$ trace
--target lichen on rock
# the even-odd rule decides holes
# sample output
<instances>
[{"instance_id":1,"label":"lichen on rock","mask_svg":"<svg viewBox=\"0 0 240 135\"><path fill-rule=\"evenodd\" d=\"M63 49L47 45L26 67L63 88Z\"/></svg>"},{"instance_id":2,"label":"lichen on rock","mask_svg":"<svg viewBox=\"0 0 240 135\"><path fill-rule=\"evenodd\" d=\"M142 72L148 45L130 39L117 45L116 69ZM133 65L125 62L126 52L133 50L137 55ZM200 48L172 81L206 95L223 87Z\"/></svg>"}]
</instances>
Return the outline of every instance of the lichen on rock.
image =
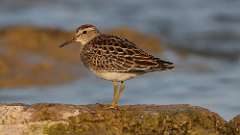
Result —
<instances>
[{"instance_id":1,"label":"lichen on rock","mask_svg":"<svg viewBox=\"0 0 240 135\"><path fill-rule=\"evenodd\" d=\"M36 134L41 135L90 135L94 134L105 135L149 135L160 135L158 134L167 135L237 135L239 132L233 131L232 122L228 123L217 114L206 109L199 107L187 105L137 105L121 106L119 110L106 110L106 107L102 105L75 105L53 104L35 104L30 106L21 104L14 105L10 104L2 104L0 107L0 113L2 117L0 117L1 124L0 125L0 131L1 135L6 135L10 133L14 135Z\"/></svg>"},{"instance_id":2,"label":"lichen on rock","mask_svg":"<svg viewBox=\"0 0 240 135\"><path fill-rule=\"evenodd\" d=\"M231 128L233 133L237 135L240 135L240 115L238 115L232 119L229 123L230 128Z\"/></svg>"}]
</instances>

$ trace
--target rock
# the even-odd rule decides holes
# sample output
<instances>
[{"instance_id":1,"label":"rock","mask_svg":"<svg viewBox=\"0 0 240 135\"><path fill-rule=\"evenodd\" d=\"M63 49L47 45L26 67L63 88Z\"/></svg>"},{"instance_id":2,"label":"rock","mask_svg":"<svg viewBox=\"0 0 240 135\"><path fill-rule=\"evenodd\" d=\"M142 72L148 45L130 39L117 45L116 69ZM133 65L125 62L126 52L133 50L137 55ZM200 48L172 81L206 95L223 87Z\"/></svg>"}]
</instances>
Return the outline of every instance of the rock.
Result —
<instances>
[{"instance_id":1,"label":"rock","mask_svg":"<svg viewBox=\"0 0 240 135\"><path fill-rule=\"evenodd\" d=\"M92 135L96 134L101 135L157 135L166 135L237 135L237 133L232 131L228 123L217 114L206 109L199 107L187 105L131 105L121 106L119 110L110 110L106 109L106 106L100 105L76 105L54 104L36 104L32 105L16 104L0 104L0 131L1 135L55 135Z\"/></svg>"},{"instance_id":2,"label":"rock","mask_svg":"<svg viewBox=\"0 0 240 135\"><path fill-rule=\"evenodd\" d=\"M80 63L79 52L80 47L76 45L69 46L61 50L58 46L65 41L69 39L73 34L73 32L68 32L57 29L49 28L45 28L30 26L14 26L0 29L0 87L14 87L36 85L43 85L56 84L74 80L81 78L84 74L81 69ZM159 46L159 40L150 36L145 36L137 31L126 28L121 28L111 31L117 33L123 33L128 38L139 45L144 48L150 48L153 52L157 52L161 50Z\"/></svg>"},{"instance_id":3,"label":"rock","mask_svg":"<svg viewBox=\"0 0 240 135\"><path fill-rule=\"evenodd\" d=\"M240 115L239 115L235 117L229 122L230 127L232 128L232 132L237 135L240 135Z\"/></svg>"}]
</instances>

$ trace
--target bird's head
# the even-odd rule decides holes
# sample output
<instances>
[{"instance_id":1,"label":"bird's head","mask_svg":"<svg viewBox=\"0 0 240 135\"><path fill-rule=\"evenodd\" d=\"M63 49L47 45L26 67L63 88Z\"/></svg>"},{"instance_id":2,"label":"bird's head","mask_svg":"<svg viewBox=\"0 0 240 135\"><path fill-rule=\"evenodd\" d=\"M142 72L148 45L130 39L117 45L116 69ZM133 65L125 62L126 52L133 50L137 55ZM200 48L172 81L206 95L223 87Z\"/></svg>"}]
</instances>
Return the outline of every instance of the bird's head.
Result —
<instances>
[{"instance_id":1,"label":"bird's head","mask_svg":"<svg viewBox=\"0 0 240 135\"><path fill-rule=\"evenodd\" d=\"M90 41L95 37L100 34L99 30L93 25L89 24L84 24L77 28L75 34L71 40L65 42L58 47L62 47L61 48L69 44L74 42L78 42L82 44L80 45L84 45Z\"/></svg>"}]
</instances>

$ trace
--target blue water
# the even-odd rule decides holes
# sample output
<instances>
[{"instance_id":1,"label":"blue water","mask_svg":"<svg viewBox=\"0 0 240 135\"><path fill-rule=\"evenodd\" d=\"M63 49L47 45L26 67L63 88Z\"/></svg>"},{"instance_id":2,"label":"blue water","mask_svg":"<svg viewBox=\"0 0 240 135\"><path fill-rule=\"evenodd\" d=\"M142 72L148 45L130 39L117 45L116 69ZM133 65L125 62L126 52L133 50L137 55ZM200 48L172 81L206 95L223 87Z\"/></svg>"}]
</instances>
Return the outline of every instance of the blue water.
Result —
<instances>
[{"instance_id":1,"label":"blue water","mask_svg":"<svg viewBox=\"0 0 240 135\"><path fill-rule=\"evenodd\" d=\"M14 0L8 1L4 0L0 0L0 27L22 24L23 25L34 25L51 27L55 27L68 30L72 30L81 24L88 23L96 24L101 29L111 28L119 26L128 26L159 37L177 47L191 49L200 53L217 54L220 58L199 56L194 54L190 55L185 58L181 58L172 51L167 51L164 55L165 58L176 63L176 70L162 73L156 72L144 75L135 79L127 81L127 87L121 102L123 104L190 104L205 107L213 111L217 112L226 119L230 119L240 113L240 105L239 101L240 91L240 62L239 58L240 50L240 1L234 0L183 0L179 1L173 0L123 0L119 1L109 0L104 1L94 0L89 1L77 0L45 0L41 1L29 0ZM105 81L97 78L88 71L86 77L80 80L66 84L55 86L7 89L0 89L0 103L9 103L18 102L29 103L50 102L79 104L104 103L110 103L113 93L111 82ZM234 57L234 61L230 61L223 57Z\"/></svg>"}]
</instances>

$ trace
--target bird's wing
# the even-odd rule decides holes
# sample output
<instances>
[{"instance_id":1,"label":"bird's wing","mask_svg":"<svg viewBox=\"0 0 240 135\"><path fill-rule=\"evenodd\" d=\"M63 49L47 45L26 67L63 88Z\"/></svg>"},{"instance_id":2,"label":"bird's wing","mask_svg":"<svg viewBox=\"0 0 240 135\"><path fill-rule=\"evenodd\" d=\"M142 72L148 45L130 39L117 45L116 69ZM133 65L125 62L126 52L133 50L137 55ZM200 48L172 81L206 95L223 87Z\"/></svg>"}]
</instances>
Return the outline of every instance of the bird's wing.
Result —
<instances>
[{"instance_id":1,"label":"bird's wing","mask_svg":"<svg viewBox=\"0 0 240 135\"><path fill-rule=\"evenodd\" d=\"M103 37L96 40L95 39L95 44L96 46L94 48L96 53L99 57L103 57L104 60L100 66L108 66L107 69L116 72L146 72L158 70L164 70L173 68L173 63L161 60L162 59L156 58L139 48L133 43L124 38L110 35L102 35L106 37Z\"/></svg>"}]
</instances>

